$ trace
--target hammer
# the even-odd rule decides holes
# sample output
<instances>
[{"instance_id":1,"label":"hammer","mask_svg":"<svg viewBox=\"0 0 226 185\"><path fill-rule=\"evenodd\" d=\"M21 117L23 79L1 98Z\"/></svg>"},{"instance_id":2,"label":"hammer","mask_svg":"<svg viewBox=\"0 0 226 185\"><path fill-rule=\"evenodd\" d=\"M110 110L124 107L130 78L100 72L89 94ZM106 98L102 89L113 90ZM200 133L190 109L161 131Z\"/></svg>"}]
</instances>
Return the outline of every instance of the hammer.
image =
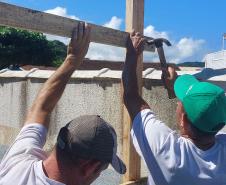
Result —
<instances>
[{"instance_id":1,"label":"hammer","mask_svg":"<svg viewBox=\"0 0 226 185\"><path fill-rule=\"evenodd\" d=\"M157 49L158 54L160 61L161 68L162 72L162 77L164 84L164 85L167 90L169 99L172 99L176 97L174 91L173 91L166 86L166 80L168 76L169 78L168 67L166 61L166 60L163 48L163 44L164 42L167 46L171 46L171 44L167 39L161 38L156 38L158 39L148 40L147 43L150 44L154 45Z\"/></svg>"}]
</instances>

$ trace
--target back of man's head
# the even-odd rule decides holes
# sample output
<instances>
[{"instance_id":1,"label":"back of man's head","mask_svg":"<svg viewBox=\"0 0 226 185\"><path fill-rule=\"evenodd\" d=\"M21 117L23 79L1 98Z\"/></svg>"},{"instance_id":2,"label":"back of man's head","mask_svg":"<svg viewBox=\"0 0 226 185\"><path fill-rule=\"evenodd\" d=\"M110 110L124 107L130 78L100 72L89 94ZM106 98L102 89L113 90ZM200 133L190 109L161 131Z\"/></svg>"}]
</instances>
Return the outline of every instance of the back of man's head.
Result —
<instances>
[{"instance_id":1,"label":"back of man's head","mask_svg":"<svg viewBox=\"0 0 226 185\"><path fill-rule=\"evenodd\" d=\"M78 165L80 159L83 160L92 160L101 162L103 164L111 164L112 166L118 173L123 174L126 172L126 168L124 164L121 160L116 154L117 150L117 137L114 128L103 119L96 115L85 115L76 118L71 121L64 127L62 127L58 135L57 141L56 150L59 160L70 162L71 160L71 164Z\"/></svg>"},{"instance_id":2,"label":"back of man's head","mask_svg":"<svg viewBox=\"0 0 226 185\"><path fill-rule=\"evenodd\" d=\"M218 86L211 83L205 82L201 82L191 75L183 75L178 77L175 83L174 88L177 98L181 101L188 118L193 127L197 128L201 132L212 135L216 133L225 125L226 121L226 99L224 90Z\"/></svg>"}]
</instances>

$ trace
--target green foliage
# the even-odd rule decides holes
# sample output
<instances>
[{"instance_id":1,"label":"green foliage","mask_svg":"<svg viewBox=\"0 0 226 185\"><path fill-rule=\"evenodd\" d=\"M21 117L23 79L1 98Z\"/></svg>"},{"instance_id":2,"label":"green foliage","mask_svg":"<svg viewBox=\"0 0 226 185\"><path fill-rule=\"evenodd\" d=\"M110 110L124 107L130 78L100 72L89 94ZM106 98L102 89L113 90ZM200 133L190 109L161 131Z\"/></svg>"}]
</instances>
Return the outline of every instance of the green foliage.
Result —
<instances>
[{"instance_id":1,"label":"green foliage","mask_svg":"<svg viewBox=\"0 0 226 185\"><path fill-rule=\"evenodd\" d=\"M65 44L59 41L55 40L53 41L49 41L50 46L53 54L54 56L53 65L54 67L58 67L63 63L64 59L66 56L67 48Z\"/></svg>"},{"instance_id":2,"label":"green foliage","mask_svg":"<svg viewBox=\"0 0 226 185\"><path fill-rule=\"evenodd\" d=\"M62 64L64 60L62 59L57 59L59 60L54 60L52 66L54 67L58 67Z\"/></svg>"},{"instance_id":3,"label":"green foliage","mask_svg":"<svg viewBox=\"0 0 226 185\"><path fill-rule=\"evenodd\" d=\"M47 41L46 36L41 33L38 33L11 28L5 27L0 27L0 68L5 68L12 64L19 64L19 65L23 64L38 65L51 66L55 65L56 61L58 62L63 60L66 55L66 46L62 43L58 41Z\"/></svg>"}]
</instances>

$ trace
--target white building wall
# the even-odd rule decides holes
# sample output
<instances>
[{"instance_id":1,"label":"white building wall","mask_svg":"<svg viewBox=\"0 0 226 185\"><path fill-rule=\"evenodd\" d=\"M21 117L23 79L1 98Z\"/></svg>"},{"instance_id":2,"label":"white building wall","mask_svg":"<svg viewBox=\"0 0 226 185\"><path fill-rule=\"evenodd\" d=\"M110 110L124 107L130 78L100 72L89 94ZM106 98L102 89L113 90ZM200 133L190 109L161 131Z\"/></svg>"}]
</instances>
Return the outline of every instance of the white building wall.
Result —
<instances>
[{"instance_id":1,"label":"white building wall","mask_svg":"<svg viewBox=\"0 0 226 185\"><path fill-rule=\"evenodd\" d=\"M223 51L220 51L212 53L206 55L203 60L204 60L205 64L205 68L220 69L226 68L226 50L221 50Z\"/></svg>"}]
</instances>

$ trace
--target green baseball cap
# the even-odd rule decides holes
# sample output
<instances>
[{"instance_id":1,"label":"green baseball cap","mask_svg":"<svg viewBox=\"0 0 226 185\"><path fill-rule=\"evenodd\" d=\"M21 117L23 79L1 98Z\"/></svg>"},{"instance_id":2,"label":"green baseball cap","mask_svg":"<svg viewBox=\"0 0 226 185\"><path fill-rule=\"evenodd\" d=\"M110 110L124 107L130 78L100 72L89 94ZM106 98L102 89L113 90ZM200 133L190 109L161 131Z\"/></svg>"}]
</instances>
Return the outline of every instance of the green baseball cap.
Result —
<instances>
[{"instance_id":1,"label":"green baseball cap","mask_svg":"<svg viewBox=\"0 0 226 185\"><path fill-rule=\"evenodd\" d=\"M189 119L194 126L202 131L207 132L216 132L215 128L220 124L225 123L226 125L226 98L224 90L218 86L207 82L201 82L197 80L194 76L186 74L181 76L176 79L174 86L174 90L177 97L182 103L185 111Z\"/></svg>"}]
</instances>

